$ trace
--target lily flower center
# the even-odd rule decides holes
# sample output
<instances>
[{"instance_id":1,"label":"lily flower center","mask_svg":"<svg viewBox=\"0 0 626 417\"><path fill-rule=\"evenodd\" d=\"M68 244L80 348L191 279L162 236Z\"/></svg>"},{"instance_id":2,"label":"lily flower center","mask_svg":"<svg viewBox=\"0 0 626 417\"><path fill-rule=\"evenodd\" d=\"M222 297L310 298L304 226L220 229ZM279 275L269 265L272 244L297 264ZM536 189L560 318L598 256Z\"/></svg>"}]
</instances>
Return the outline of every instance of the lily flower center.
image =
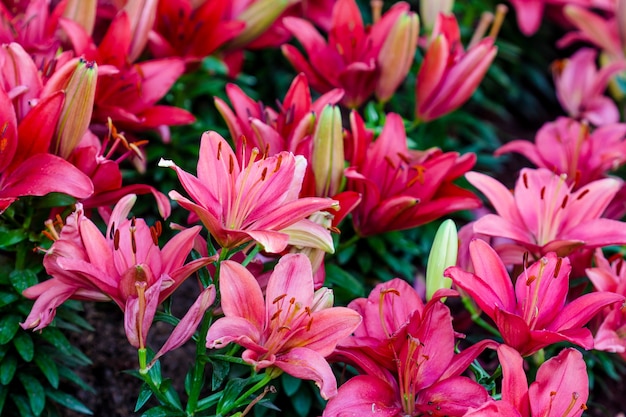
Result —
<instances>
[{"instance_id":1,"label":"lily flower center","mask_svg":"<svg viewBox=\"0 0 626 417\"><path fill-rule=\"evenodd\" d=\"M542 257L539 262L539 269L536 275L528 275L528 271L525 269L525 283L527 287L527 295L523 305L524 315L524 319L530 328L534 328L539 314L538 308L539 298L539 290L541 286L541 282L544 277L544 270L549 261L546 257ZM555 269L554 277L558 276L558 270L560 269L561 259L559 257L557 266Z\"/></svg>"},{"instance_id":2,"label":"lily flower center","mask_svg":"<svg viewBox=\"0 0 626 417\"><path fill-rule=\"evenodd\" d=\"M411 335L407 335L406 344L406 354L403 354L401 358L396 358L399 378L398 378L401 395L403 409L406 416L415 416L415 406L416 394L418 390L418 375L419 369L424 362L430 359L428 356L421 353L424 345L419 339Z\"/></svg>"},{"instance_id":3,"label":"lily flower center","mask_svg":"<svg viewBox=\"0 0 626 417\"><path fill-rule=\"evenodd\" d=\"M305 306L293 297L287 300L287 293L275 298L272 302L276 309L272 315L268 324L269 332L264 345L269 351L259 359L263 359L280 351L283 346L295 335L305 331L310 331L313 321L312 311L309 306Z\"/></svg>"}]
</instances>

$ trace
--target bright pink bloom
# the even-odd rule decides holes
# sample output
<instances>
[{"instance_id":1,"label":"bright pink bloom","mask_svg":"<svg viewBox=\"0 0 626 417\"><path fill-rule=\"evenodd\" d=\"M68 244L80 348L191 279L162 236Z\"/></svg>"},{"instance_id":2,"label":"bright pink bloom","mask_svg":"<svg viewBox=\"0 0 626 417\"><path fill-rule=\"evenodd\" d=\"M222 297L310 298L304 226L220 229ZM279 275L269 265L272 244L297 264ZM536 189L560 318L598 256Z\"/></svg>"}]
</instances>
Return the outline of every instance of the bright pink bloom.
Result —
<instances>
[{"instance_id":1,"label":"bright pink bloom","mask_svg":"<svg viewBox=\"0 0 626 417\"><path fill-rule=\"evenodd\" d=\"M594 349L620 353L622 357L626 358L626 306L622 304L616 304L609 309L605 309L602 314L602 322L599 327L594 338ZM624 266L624 259L620 256L615 256L607 260L604 255L601 249L596 249L594 259L596 267L591 268L587 268L585 272L597 291L607 291L626 296L626 269Z\"/></svg>"},{"instance_id":2,"label":"bright pink bloom","mask_svg":"<svg viewBox=\"0 0 626 417\"><path fill-rule=\"evenodd\" d=\"M347 336L359 325L361 318L358 313L344 307L331 307L316 295L326 293L314 293L311 265L304 254L289 254L281 258L269 279L264 298L256 278L244 267L234 261L223 261L219 275L222 307L225 317L219 319L210 327L207 337L207 348L219 348L233 342L245 347L242 358L258 370L269 367L275 367L297 378L312 380L320 387L321 395L326 399L336 395L336 380L325 357L331 354L339 340Z\"/></svg>"},{"instance_id":3,"label":"bright pink bloom","mask_svg":"<svg viewBox=\"0 0 626 417\"><path fill-rule=\"evenodd\" d=\"M587 120L591 123L598 126L619 122L619 112L614 101L603 94L611 78L617 73L626 69L626 61L613 62L598 71L596 67L596 51L588 48L583 48L575 53L571 58L557 61L553 68L557 97L561 105L572 118Z\"/></svg>"},{"instance_id":4,"label":"bright pink bloom","mask_svg":"<svg viewBox=\"0 0 626 417\"><path fill-rule=\"evenodd\" d=\"M487 214L476 221L473 226L475 233L511 239L518 245L520 256L525 250L538 257L552 251L556 251L560 257L571 253L577 248L593 248L626 243L626 223L600 217L622 185L620 180L607 178L591 182L573 192L567 182L567 174L558 175L546 169L530 169L526 168L521 171L513 194L502 184L489 176L475 172L466 173L466 178L487 197L497 214Z\"/></svg>"},{"instance_id":5,"label":"bright pink bloom","mask_svg":"<svg viewBox=\"0 0 626 417\"><path fill-rule=\"evenodd\" d=\"M170 191L170 197L199 218L219 244L225 248L233 248L249 241L258 241L267 252L277 253L283 251L289 243L290 237L281 230L298 223L327 243L325 248L332 252L332 242L329 232L305 219L313 213L331 208L336 202L326 198L298 198L302 184L306 163L303 157L284 152L257 160L258 150L251 152L247 165L241 167L235 154L225 139L215 132L208 132L202 136L196 177L182 170L170 161L161 161L161 166L172 167L176 172L182 185L190 196L191 200L174 191Z\"/></svg>"},{"instance_id":6,"label":"bright pink bloom","mask_svg":"<svg viewBox=\"0 0 626 417\"><path fill-rule=\"evenodd\" d=\"M444 275L452 279L454 283L468 293L480 308L494 321L506 344L519 351L522 355L527 356L549 345L562 341L568 341L588 349L593 348L593 339L590 331L582 327L598 312L606 306L624 300L623 296L607 292L593 292L579 297L570 303L566 304L571 266L568 258L559 258L551 251L522 272L517 278L514 286L504 265L494 249L482 240L476 239L470 243L470 253L475 273L466 272L458 267L449 267Z\"/></svg>"},{"instance_id":7,"label":"bright pink bloom","mask_svg":"<svg viewBox=\"0 0 626 417\"><path fill-rule=\"evenodd\" d=\"M455 152L444 153L439 149L434 148L426 151L409 150L402 118L398 115L392 113L387 116L386 122L381 134L373 143L357 143L353 165L344 172L348 180L347 189L362 193L362 201L353 212L353 221L358 234L362 236L367 236L394 230L408 229L431 221L454 211L480 207L480 200L472 193L453 184L452 181L471 169L475 162L475 155L470 153L462 156ZM366 135L358 134L359 140L369 140Z\"/></svg>"},{"instance_id":8,"label":"bright pink bloom","mask_svg":"<svg viewBox=\"0 0 626 417\"><path fill-rule=\"evenodd\" d=\"M564 349L556 356L546 361L539 367L535 381L528 386L523 359L518 352L506 345L501 345L498 349L498 355L502 368L503 379L502 384L502 399L498 401L485 403L480 409L469 411L464 417L580 417L585 410L589 392L588 377L585 363L580 352L572 348Z\"/></svg>"},{"instance_id":9,"label":"bright pink bloom","mask_svg":"<svg viewBox=\"0 0 626 417\"><path fill-rule=\"evenodd\" d=\"M85 217L80 203L74 213L68 217L66 224L44 258L44 267L53 278L29 288L23 292L26 297L36 300L32 310L22 326L38 330L50 324L59 305L69 298L102 301L113 299L125 313L125 327L129 342L136 347L144 347L147 334L158 305L173 292L190 275L214 260L213 258L201 258L185 264L186 259L193 246L194 240L200 231L199 227L190 228L176 235L162 249L158 247L159 225L148 227L143 219L126 219L136 198L134 195L127 195L117 204L110 219L105 236L100 232L95 224Z\"/></svg>"},{"instance_id":10,"label":"bright pink bloom","mask_svg":"<svg viewBox=\"0 0 626 417\"><path fill-rule=\"evenodd\" d=\"M415 114L418 119L426 121L438 118L458 108L470 98L482 80L496 55L497 51L492 37L486 37L465 51L461 43L459 26L454 15L440 14L434 27L431 40L417 76L416 89L416 107Z\"/></svg>"},{"instance_id":11,"label":"bright pink bloom","mask_svg":"<svg viewBox=\"0 0 626 417\"><path fill-rule=\"evenodd\" d=\"M591 130L588 126L572 119L561 117L554 122L546 123L536 134L534 144L527 140L514 140L500 147L494 154L499 155L510 152L516 152L527 158L538 168L545 168L553 172L563 173L567 175L566 182L576 188L580 188L592 182L606 177L608 172L626 163L626 124L612 124Z\"/></svg>"},{"instance_id":12,"label":"bright pink bloom","mask_svg":"<svg viewBox=\"0 0 626 417\"><path fill-rule=\"evenodd\" d=\"M283 19L283 24L301 44L308 56L308 61L298 49L291 45L284 45L282 49L284 54L298 72L304 72L315 90L323 93L337 87L342 88L345 92L343 103L352 108L359 107L374 93L381 81L381 68L387 65L394 65L394 70L401 68L407 72L409 68L403 63L399 65L391 60L382 61L380 54L386 40L393 28L403 16L412 16L408 3L398 2L378 21L369 28L365 27L359 8L354 0L340 0L335 3L333 10L332 24L327 41L323 38L311 23L303 19L288 17ZM385 93L396 88L404 77L394 77L397 81L396 86L384 86ZM416 44L409 42L412 46L413 52L406 53L407 58L414 55Z\"/></svg>"},{"instance_id":13,"label":"bright pink bloom","mask_svg":"<svg viewBox=\"0 0 626 417\"><path fill-rule=\"evenodd\" d=\"M348 415L368 415L372 414L395 417L430 415L435 416L461 416L471 407L478 407L490 398L484 388L468 378L460 376L474 359L488 346L494 346L496 342L486 341L475 345L459 354L455 354L455 336L449 309L436 296L425 306L420 302L412 312L410 301L402 299L413 289L399 285L398 279L374 289L381 299L374 305L369 304L373 301L373 294L364 302L359 304L374 313L374 306L378 313L365 315L362 327L355 332L354 341L355 346L363 343L361 352L352 352L339 348L339 358L357 366L365 374L354 377L339 388L338 395L329 401L322 416L329 417ZM370 346L380 352L385 343L394 356L389 360L391 368L383 368L377 357L368 355ZM396 285L402 292L398 294L394 293ZM453 293L449 289L439 294Z\"/></svg>"}]
</instances>

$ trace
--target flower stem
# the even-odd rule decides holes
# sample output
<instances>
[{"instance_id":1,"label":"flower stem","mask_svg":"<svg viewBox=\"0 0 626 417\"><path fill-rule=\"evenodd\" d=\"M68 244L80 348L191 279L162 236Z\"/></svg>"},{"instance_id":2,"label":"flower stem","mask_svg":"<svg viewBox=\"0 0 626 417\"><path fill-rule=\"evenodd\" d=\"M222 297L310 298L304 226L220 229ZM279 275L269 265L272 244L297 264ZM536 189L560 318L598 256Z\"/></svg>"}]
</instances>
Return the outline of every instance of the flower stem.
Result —
<instances>
[{"instance_id":1,"label":"flower stem","mask_svg":"<svg viewBox=\"0 0 626 417\"><path fill-rule=\"evenodd\" d=\"M264 387L277 375L273 372L266 372L263 378L244 393L231 405L224 410L221 410L221 414L224 415L233 410L246 404L249 400L249 396L253 394L260 389Z\"/></svg>"},{"instance_id":2,"label":"flower stem","mask_svg":"<svg viewBox=\"0 0 626 417\"><path fill-rule=\"evenodd\" d=\"M463 297L462 300L464 305L466 309L470 312L472 321L493 335L498 337L502 337L499 331L480 317L481 312L476 309L469 297Z\"/></svg>"},{"instance_id":3,"label":"flower stem","mask_svg":"<svg viewBox=\"0 0 626 417\"><path fill-rule=\"evenodd\" d=\"M204 384L205 361L199 359L206 354L206 337L213 318L211 310L205 313L205 314L202 320L198 337L196 341L196 357L188 400L186 410L187 414L191 416L195 413L198 405L198 401L200 393Z\"/></svg>"}]
</instances>

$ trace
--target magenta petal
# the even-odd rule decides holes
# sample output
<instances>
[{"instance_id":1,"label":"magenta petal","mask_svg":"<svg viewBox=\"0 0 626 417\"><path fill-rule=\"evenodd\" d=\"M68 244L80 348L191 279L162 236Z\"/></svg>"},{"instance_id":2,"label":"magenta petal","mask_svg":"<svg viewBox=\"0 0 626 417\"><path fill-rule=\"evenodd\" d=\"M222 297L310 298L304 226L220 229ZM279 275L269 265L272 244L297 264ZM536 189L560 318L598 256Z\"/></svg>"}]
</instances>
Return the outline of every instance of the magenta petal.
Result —
<instances>
[{"instance_id":1,"label":"magenta petal","mask_svg":"<svg viewBox=\"0 0 626 417\"><path fill-rule=\"evenodd\" d=\"M29 297L29 293L39 292L36 300L27 318L20 325L25 329L32 328L36 331L40 330L49 325L55 316L56 308L72 296L78 287L66 284L54 278L31 287L24 291L24 296Z\"/></svg>"},{"instance_id":2,"label":"magenta petal","mask_svg":"<svg viewBox=\"0 0 626 417\"><path fill-rule=\"evenodd\" d=\"M453 416L463 416L470 407L476 408L488 401L489 396L484 387L466 377L451 377L438 382L429 387L424 389L419 392L415 401L415 408L426 415Z\"/></svg>"},{"instance_id":3,"label":"magenta petal","mask_svg":"<svg viewBox=\"0 0 626 417\"><path fill-rule=\"evenodd\" d=\"M364 416L372 414L382 417L397 417L402 411L396 389L383 380L369 375L361 375L352 378L340 387L337 395L329 401L324 410L323 417Z\"/></svg>"},{"instance_id":4,"label":"magenta petal","mask_svg":"<svg viewBox=\"0 0 626 417\"><path fill-rule=\"evenodd\" d=\"M14 171L7 178L0 193L0 198L27 196L42 196L51 192L61 192L77 198L88 198L93 192L93 185L87 176L65 160L50 154L36 154L25 161Z\"/></svg>"},{"instance_id":5,"label":"magenta petal","mask_svg":"<svg viewBox=\"0 0 626 417\"><path fill-rule=\"evenodd\" d=\"M233 342L252 350L265 352L267 350L258 345L261 338L261 330L256 327L252 322L240 317L224 317L219 319L210 326L206 339L206 346L209 348L221 348Z\"/></svg>"},{"instance_id":6,"label":"magenta petal","mask_svg":"<svg viewBox=\"0 0 626 417\"><path fill-rule=\"evenodd\" d=\"M514 405L516 409L520 411L525 416L529 415L528 390L528 384L525 372L523 366L524 362L522 356L514 349L506 345L501 345L497 350L500 363L502 367L503 380L502 383L502 399Z\"/></svg>"},{"instance_id":7,"label":"magenta petal","mask_svg":"<svg viewBox=\"0 0 626 417\"><path fill-rule=\"evenodd\" d=\"M587 323L596 313L606 306L616 303L624 302L624 296L619 294L607 292L593 292L579 297L564 307L556 318L547 328L554 331L560 331L563 329L572 329L580 327Z\"/></svg>"},{"instance_id":8,"label":"magenta petal","mask_svg":"<svg viewBox=\"0 0 626 417\"><path fill-rule=\"evenodd\" d=\"M533 416L559 416L566 415L572 417L580 417L585 409L584 405L587 400L589 392L588 377L585 363L580 352L574 349L569 348L561 351L559 355L546 361L538 370L535 382L530 385L529 392L530 404Z\"/></svg>"}]
</instances>

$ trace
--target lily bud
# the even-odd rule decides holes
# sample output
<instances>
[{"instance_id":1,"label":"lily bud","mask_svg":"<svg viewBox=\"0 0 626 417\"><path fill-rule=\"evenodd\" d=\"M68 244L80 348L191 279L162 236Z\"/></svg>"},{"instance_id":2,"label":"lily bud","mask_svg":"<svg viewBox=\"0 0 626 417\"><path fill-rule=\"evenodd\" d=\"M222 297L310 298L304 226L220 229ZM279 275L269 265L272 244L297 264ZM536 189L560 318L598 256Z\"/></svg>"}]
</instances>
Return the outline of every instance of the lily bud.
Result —
<instances>
[{"instance_id":1,"label":"lily bud","mask_svg":"<svg viewBox=\"0 0 626 417\"><path fill-rule=\"evenodd\" d=\"M407 12L398 16L383 44L378 57L378 62L381 73L376 87L375 94L380 101L385 102L391 98L397 88L405 79L412 65L417 47L419 36L419 19L416 13L411 12Z\"/></svg>"},{"instance_id":2,"label":"lily bud","mask_svg":"<svg viewBox=\"0 0 626 417\"><path fill-rule=\"evenodd\" d=\"M84 28L85 32L90 36L92 35L95 24L97 8L97 0L68 0L65 8L63 12L63 17L71 20L77 23Z\"/></svg>"},{"instance_id":3,"label":"lily bud","mask_svg":"<svg viewBox=\"0 0 626 417\"><path fill-rule=\"evenodd\" d=\"M322 287L314 292L312 305L311 306L311 311L317 311L333 307L334 303L334 295L333 290L326 287Z\"/></svg>"},{"instance_id":4,"label":"lily bud","mask_svg":"<svg viewBox=\"0 0 626 417\"><path fill-rule=\"evenodd\" d=\"M135 61L141 54L145 47L148 40L148 36L155 22L158 2L158 0L143 0L139 1L130 1L123 7L127 13L130 21L132 38L128 53L128 60L131 62Z\"/></svg>"},{"instance_id":5,"label":"lily bud","mask_svg":"<svg viewBox=\"0 0 626 417\"><path fill-rule=\"evenodd\" d=\"M51 88L50 85L54 85L57 90L64 90L66 96L51 147L51 152L63 158L67 159L86 131L90 123L93 110L97 78L97 64L80 58L76 61L69 62L65 65L71 67L76 62L74 70L70 75L71 68L65 70L61 69L57 78L51 79L44 89L49 92Z\"/></svg>"},{"instance_id":6,"label":"lily bud","mask_svg":"<svg viewBox=\"0 0 626 417\"><path fill-rule=\"evenodd\" d=\"M344 146L341 113L339 107L328 105L322 111L316 126L313 139L312 164L312 170L314 174L315 180L316 195L320 197L332 196L338 193L342 183L345 159L344 156Z\"/></svg>"},{"instance_id":7,"label":"lily bud","mask_svg":"<svg viewBox=\"0 0 626 417\"><path fill-rule=\"evenodd\" d=\"M458 249L458 239L457 230L455 224L452 220L448 219L442 223L437 232L429 255L426 271L426 299L430 300L436 291L443 288L450 288L452 283L451 279L444 277L443 273L447 268L456 264Z\"/></svg>"},{"instance_id":8,"label":"lily bud","mask_svg":"<svg viewBox=\"0 0 626 417\"><path fill-rule=\"evenodd\" d=\"M287 7L290 4L289 0L257 0L237 16L235 20L245 22L245 28L239 34L226 44L226 49L232 50L240 48L253 41L267 30Z\"/></svg>"},{"instance_id":9,"label":"lily bud","mask_svg":"<svg viewBox=\"0 0 626 417\"><path fill-rule=\"evenodd\" d=\"M454 5L454 0L420 0L420 13L421 21L425 29L430 32L434 26L438 15L441 13L447 14L451 13L452 9Z\"/></svg>"}]
</instances>

